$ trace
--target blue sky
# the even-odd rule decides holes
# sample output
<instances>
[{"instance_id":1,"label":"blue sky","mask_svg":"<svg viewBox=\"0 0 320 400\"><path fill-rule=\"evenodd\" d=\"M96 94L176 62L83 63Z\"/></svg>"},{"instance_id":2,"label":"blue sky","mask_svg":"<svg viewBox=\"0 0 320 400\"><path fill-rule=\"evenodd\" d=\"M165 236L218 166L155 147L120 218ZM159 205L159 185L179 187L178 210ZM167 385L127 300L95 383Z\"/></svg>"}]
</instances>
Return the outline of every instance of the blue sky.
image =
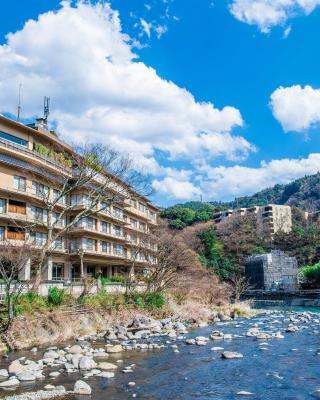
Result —
<instances>
[{"instance_id":1,"label":"blue sky","mask_svg":"<svg viewBox=\"0 0 320 400\"><path fill-rule=\"evenodd\" d=\"M0 112L14 116L19 81L23 84L24 119L40 114L43 95L49 95L52 100L52 121L66 140L73 141L92 139L127 149L134 156L142 170L150 173L156 193L153 198L160 206L188 200L223 200L251 193L276 183L286 183L295 178L320 171L319 135L320 107L320 53L319 49L320 19L320 1L278 0L152 0L110 1L110 8L97 7L94 2L82 5L52 0L13 0L1 3L0 26ZM24 27L29 19L35 22ZM5 36L10 32L14 32L10 39Z\"/></svg>"}]
</instances>

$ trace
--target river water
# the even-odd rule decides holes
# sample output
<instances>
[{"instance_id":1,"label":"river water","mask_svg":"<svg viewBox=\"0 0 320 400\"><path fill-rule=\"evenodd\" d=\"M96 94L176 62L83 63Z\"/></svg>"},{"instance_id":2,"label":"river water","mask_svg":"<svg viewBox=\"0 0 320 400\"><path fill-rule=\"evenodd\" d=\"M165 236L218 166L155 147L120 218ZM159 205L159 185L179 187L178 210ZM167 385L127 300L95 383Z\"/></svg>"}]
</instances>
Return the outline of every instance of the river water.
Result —
<instances>
[{"instance_id":1,"label":"river water","mask_svg":"<svg viewBox=\"0 0 320 400\"><path fill-rule=\"evenodd\" d=\"M314 399L314 392L320 388L320 326L316 315L311 322L296 324L304 329L294 333L285 333L289 317L296 314L281 312L268 315L261 315L249 320L241 320L212 325L189 333L187 337L208 336L214 329L236 336L231 340L210 341L206 346L194 346L186 345L184 340L171 341L166 349L153 351L127 352L109 357L108 361L115 362L121 358L124 366L135 363L132 373L123 373L119 371L114 378L106 380L94 376L86 381L92 387L93 393L89 400L120 400L131 399L164 400L212 399L217 400L246 398L264 400L297 400ZM41 389L46 383L63 384L68 389L72 389L75 381L81 378L81 374L68 375L64 373L54 380L21 385L18 391L23 392ZM285 339L274 339L266 341L244 336L248 329L257 325L261 331L268 332L282 331ZM211 351L213 346L221 346L225 350L243 353L243 358L239 359L225 360L221 358L221 351ZM5 360L0 363L0 368L7 367L9 361L26 355L31 358L30 353L19 352L11 354L9 360ZM62 400L85 400L85 396L66 395ZM252 392L252 396L239 396L240 391ZM179 353L174 352L173 344L177 344ZM129 387L128 382L136 382L135 387ZM8 392L1 391L0 396L8 395ZM32 358L40 358L42 354Z\"/></svg>"}]
</instances>

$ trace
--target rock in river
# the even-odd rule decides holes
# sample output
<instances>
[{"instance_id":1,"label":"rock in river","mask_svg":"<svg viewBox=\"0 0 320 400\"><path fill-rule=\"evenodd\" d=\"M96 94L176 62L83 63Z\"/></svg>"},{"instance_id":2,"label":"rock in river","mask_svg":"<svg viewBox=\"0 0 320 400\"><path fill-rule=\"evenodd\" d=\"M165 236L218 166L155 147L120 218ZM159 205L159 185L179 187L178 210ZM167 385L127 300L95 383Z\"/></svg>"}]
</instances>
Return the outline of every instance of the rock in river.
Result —
<instances>
[{"instance_id":1,"label":"rock in river","mask_svg":"<svg viewBox=\"0 0 320 400\"><path fill-rule=\"evenodd\" d=\"M222 353L222 358L226 359L243 358L243 355L242 354L237 352L226 351Z\"/></svg>"},{"instance_id":2,"label":"rock in river","mask_svg":"<svg viewBox=\"0 0 320 400\"><path fill-rule=\"evenodd\" d=\"M90 386L85 382L81 380L78 380L75 384L74 388L74 392L75 394L84 395L91 395L91 393L92 391Z\"/></svg>"}]
</instances>

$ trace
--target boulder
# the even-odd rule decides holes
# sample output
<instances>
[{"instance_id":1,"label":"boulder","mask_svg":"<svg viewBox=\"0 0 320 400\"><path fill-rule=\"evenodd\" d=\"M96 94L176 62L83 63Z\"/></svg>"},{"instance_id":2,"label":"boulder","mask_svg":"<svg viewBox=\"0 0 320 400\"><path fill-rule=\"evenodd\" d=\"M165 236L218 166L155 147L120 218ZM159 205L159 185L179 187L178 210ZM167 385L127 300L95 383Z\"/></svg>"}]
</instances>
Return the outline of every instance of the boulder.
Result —
<instances>
[{"instance_id":1,"label":"boulder","mask_svg":"<svg viewBox=\"0 0 320 400\"><path fill-rule=\"evenodd\" d=\"M102 370L115 370L119 367L117 365L107 362L101 362L98 364L98 368Z\"/></svg>"},{"instance_id":2,"label":"boulder","mask_svg":"<svg viewBox=\"0 0 320 400\"><path fill-rule=\"evenodd\" d=\"M36 378L35 374L34 374L30 372L24 372L26 373L18 374L17 377L18 380L23 382L28 381L35 381L36 379Z\"/></svg>"},{"instance_id":3,"label":"boulder","mask_svg":"<svg viewBox=\"0 0 320 400\"><path fill-rule=\"evenodd\" d=\"M110 372L104 371L106 372L102 372L97 375L99 377L109 379L114 377L116 375L112 372Z\"/></svg>"},{"instance_id":4,"label":"boulder","mask_svg":"<svg viewBox=\"0 0 320 400\"><path fill-rule=\"evenodd\" d=\"M10 374L16 374L21 373L25 371L25 367L21 364L19 360L16 360L10 363L8 370Z\"/></svg>"},{"instance_id":5,"label":"boulder","mask_svg":"<svg viewBox=\"0 0 320 400\"><path fill-rule=\"evenodd\" d=\"M223 352L221 356L223 357L221 358L228 359L243 358L243 355L241 353L229 351L224 351L226 352Z\"/></svg>"},{"instance_id":6,"label":"boulder","mask_svg":"<svg viewBox=\"0 0 320 400\"><path fill-rule=\"evenodd\" d=\"M18 386L20 383L18 379L14 378L15 379L10 379L2 382L0 383L0 387L7 388L5 387L9 387Z\"/></svg>"},{"instance_id":7,"label":"boulder","mask_svg":"<svg viewBox=\"0 0 320 400\"><path fill-rule=\"evenodd\" d=\"M71 347L68 351L71 355L72 354L82 353L83 351L82 347L79 345L75 345Z\"/></svg>"},{"instance_id":8,"label":"boulder","mask_svg":"<svg viewBox=\"0 0 320 400\"><path fill-rule=\"evenodd\" d=\"M92 391L91 387L85 382L81 380L78 380L75 384L74 388L74 392L75 394L84 395L91 395Z\"/></svg>"},{"instance_id":9,"label":"boulder","mask_svg":"<svg viewBox=\"0 0 320 400\"><path fill-rule=\"evenodd\" d=\"M0 369L0 377L3 378L8 377L9 375L8 371L5 369Z\"/></svg>"},{"instance_id":10,"label":"boulder","mask_svg":"<svg viewBox=\"0 0 320 400\"><path fill-rule=\"evenodd\" d=\"M90 370L95 368L97 364L96 363L92 358L85 356L84 356L80 358L79 363L79 369L82 370Z\"/></svg>"},{"instance_id":11,"label":"boulder","mask_svg":"<svg viewBox=\"0 0 320 400\"><path fill-rule=\"evenodd\" d=\"M59 357L59 355L57 351L50 350L50 351L45 352L43 358L46 359L58 359Z\"/></svg>"},{"instance_id":12,"label":"boulder","mask_svg":"<svg viewBox=\"0 0 320 400\"><path fill-rule=\"evenodd\" d=\"M195 339L186 339L185 343L188 345L195 345L196 341Z\"/></svg>"},{"instance_id":13,"label":"boulder","mask_svg":"<svg viewBox=\"0 0 320 400\"><path fill-rule=\"evenodd\" d=\"M120 345L115 345L113 346L108 346L107 349L107 353L115 353L122 352L123 350L122 346Z\"/></svg>"}]
</instances>

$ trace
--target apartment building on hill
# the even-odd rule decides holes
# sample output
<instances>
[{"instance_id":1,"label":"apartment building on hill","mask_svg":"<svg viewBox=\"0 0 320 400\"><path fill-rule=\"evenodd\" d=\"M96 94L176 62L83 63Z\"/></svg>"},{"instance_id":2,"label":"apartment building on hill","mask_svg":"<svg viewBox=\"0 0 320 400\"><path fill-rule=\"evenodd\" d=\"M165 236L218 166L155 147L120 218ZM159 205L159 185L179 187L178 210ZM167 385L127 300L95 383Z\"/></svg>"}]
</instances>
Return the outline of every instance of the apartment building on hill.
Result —
<instances>
[{"instance_id":1,"label":"apartment building on hill","mask_svg":"<svg viewBox=\"0 0 320 400\"><path fill-rule=\"evenodd\" d=\"M48 237L46 226L48 212L43 204L41 196L44 192L49 196L59 196L59 177L68 175L70 169L63 158L57 161L39 149L61 149L66 153L74 151L54 133L47 130L40 119L32 126L28 126L0 115L0 243L5 241L17 244L28 241L36 247L44 244ZM43 270L42 279L44 283L64 283L79 280L81 273L94 277L109 277L128 274L132 264L132 249L138 246L150 234L150 230L157 225L158 209L147 198L132 192L122 205L112 204L96 215L82 218L62 237L57 238L54 248L48 257L47 267ZM87 195L78 191L60 199L56 209L50 218L55 218L55 212L60 212L66 205L71 211L66 213L65 220L61 220L61 226L68 223L68 219L72 218L86 205ZM142 272L155 253L155 246L150 244L141 246L135 262L135 269ZM32 260L29 261L22 273L21 279L28 281L32 278L33 270ZM24 230L23 226L31 222L36 226L31 232ZM48 173L52 179L52 186L48 187Z\"/></svg>"},{"instance_id":2,"label":"apartment building on hill","mask_svg":"<svg viewBox=\"0 0 320 400\"><path fill-rule=\"evenodd\" d=\"M241 216L252 215L256 218L259 232L264 235L271 236L280 231L288 233L292 230L292 223L291 206L269 204L264 206L259 206L247 208L230 209L215 213L213 217L214 222L218 224L223 221Z\"/></svg>"}]
</instances>

